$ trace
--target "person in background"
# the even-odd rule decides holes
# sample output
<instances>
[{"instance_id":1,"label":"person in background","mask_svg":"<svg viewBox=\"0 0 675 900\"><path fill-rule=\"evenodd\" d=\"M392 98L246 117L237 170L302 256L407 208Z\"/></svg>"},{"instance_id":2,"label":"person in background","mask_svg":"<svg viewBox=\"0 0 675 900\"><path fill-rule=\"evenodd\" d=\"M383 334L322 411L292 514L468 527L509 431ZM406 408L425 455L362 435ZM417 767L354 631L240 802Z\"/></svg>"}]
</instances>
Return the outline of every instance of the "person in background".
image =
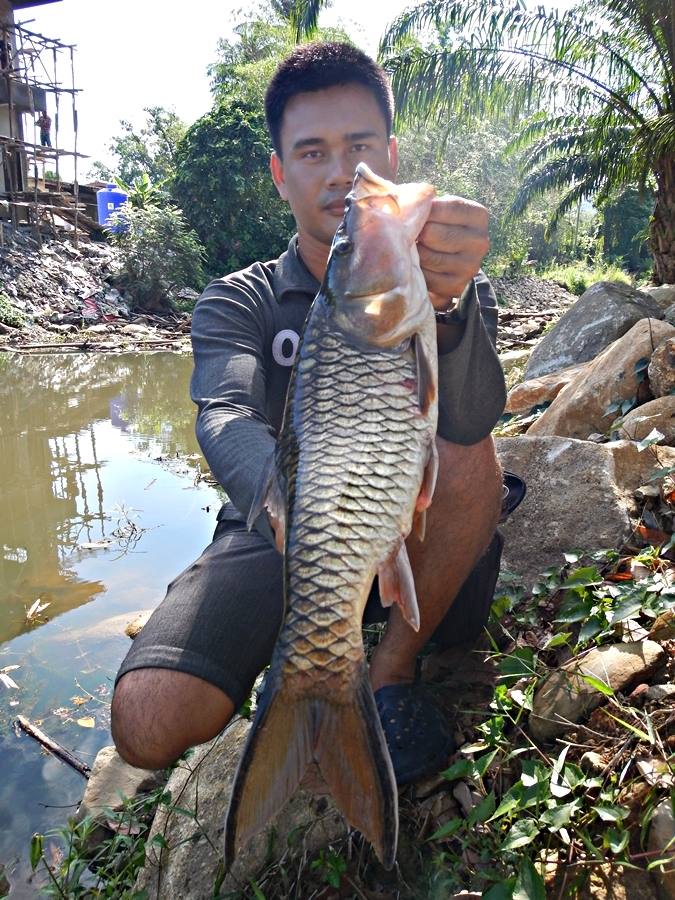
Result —
<instances>
[{"instance_id":1,"label":"person in background","mask_svg":"<svg viewBox=\"0 0 675 900\"><path fill-rule=\"evenodd\" d=\"M52 147L50 134L51 126L51 119L46 111L42 111L36 123L40 130L40 143L42 147Z\"/></svg>"}]
</instances>

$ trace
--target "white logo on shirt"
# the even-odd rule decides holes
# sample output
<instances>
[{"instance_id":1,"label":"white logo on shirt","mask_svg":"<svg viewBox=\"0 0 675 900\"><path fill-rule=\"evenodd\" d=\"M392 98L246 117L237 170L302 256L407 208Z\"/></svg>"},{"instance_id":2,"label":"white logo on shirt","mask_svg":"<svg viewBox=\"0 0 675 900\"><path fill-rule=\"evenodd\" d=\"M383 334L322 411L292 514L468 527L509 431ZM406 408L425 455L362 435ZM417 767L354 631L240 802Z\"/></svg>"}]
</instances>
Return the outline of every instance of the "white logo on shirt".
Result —
<instances>
[{"instance_id":1,"label":"white logo on shirt","mask_svg":"<svg viewBox=\"0 0 675 900\"><path fill-rule=\"evenodd\" d=\"M272 345L272 354L276 363L283 366L292 366L295 359L299 343L299 336L294 330L284 329L275 335Z\"/></svg>"}]
</instances>

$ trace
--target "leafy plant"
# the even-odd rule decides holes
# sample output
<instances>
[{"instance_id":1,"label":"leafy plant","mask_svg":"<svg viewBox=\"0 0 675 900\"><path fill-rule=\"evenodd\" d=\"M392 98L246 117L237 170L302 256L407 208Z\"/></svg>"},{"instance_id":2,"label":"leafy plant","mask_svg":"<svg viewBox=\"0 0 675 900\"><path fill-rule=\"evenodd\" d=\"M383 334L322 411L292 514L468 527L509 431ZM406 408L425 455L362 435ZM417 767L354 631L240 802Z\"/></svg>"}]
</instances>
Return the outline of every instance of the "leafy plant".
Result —
<instances>
[{"instance_id":1,"label":"leafy plant","mask_svg":"<svg viewBox=\"0 0 675 900\"><path fill-rule=\"evenodd\" d=\"M170 204L139 209L126 203L113 214L106 230L113 245L119 249L121 261L120 280L123 288L131 295L135 306L150 310L169 309L171 295L183 287L201 287L204 279L203 264L204 250L197 236L190 228L180 210Z\"/></svg>"},{"instance_id":2,"label":"leafy plant","mask_svg":"<svg viewBox=\"0 0 675 900\"><path fill-rule=\"evenodd\" d=\"M26 324L27 320L24 314L12 304L9 298L4 292L0 292L0 323L15 328L21 328Z\"/></svg>"},{"instance_id":3,"label":"leafy plant","mask_svg":"<svg viewBox=\"0 0 675 900\"><path fill-rule=\"evenodd\" d=\"M110 898L114 900L143 900L146 894L133 891L134 880L145 861L146 844L154 811L159 804L169 805L171 797L163 788L132 799L125 799L123 808L119 811L109 810L106 817L109 827L114 833L99 843L93 842L94 834L102 828L91 816L78 823L73 818L63 827L44 835L37 833L33 835L30 850L30 860L33 871L39 870L47 877L41 891L43 895L62 898ZM59 848L56 852L59 862L54 862L54 851L48 860L45 851L47 843ZM152 840L160 847L164 841L163 836L159 834Z\"/></svg>"}]
</instances>

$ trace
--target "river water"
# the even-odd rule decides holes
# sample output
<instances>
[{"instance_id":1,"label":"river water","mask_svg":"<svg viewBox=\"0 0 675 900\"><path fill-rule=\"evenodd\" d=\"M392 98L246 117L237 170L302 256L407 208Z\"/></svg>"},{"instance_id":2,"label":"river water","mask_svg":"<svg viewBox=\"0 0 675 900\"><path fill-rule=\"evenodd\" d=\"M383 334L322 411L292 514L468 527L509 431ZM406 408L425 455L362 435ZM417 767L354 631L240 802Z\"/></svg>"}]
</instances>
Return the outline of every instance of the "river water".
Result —
<instances>
[{"instance_id":1,"label":"river water","mask_svg":"<svg viewBox=\"0 0 675 900\"><path fill-rule=\"evenodd\" d=\"M100 748L110 743L109 706L115 673L130 643L123 629L137 612L155 607L163 597L166 584L193 559L210 540L220 499L216 490L198 477L206 468L194 438L194 408L188 395L191 357L167 353L124 355L0 356L0 671L17 685L0 684L0 859L11 884L11 898L36 897L37 885L29 883L28 855L31 833L60 827L75 810L84 790L84 779L68 766L41 750L40 745L14 726L18 713L28 718L89 765ZM46 605L38 617L26 615L37 600Z\"/></svg>"}]
</instances>

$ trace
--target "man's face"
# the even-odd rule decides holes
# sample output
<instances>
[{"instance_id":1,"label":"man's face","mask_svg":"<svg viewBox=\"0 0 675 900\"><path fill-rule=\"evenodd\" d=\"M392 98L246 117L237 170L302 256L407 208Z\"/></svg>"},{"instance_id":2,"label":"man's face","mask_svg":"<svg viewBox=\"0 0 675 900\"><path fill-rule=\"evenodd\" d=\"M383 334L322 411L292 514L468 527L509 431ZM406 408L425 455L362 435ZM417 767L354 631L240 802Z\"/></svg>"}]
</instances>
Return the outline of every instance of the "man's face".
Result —
<instances>
[{"instance_id":1,"label":"man's face","mask_svg":"<svg viewBox=\"0 0 675 900\"><path fill-rule=\"evenodd\" d=\"M344 210L344 199L351 187L356 165L364 160L374 172L388 179L393 179L396 173L397 159L395 138L389 138L384 117L372 93L362 85L354 83L296 95L289 102L284 110L280 139L282 159L274 152L271 161L272 176L282 199L288 201L296 221L301 242L305 235L329 247Z\"/></svg>"}]
</instances>

